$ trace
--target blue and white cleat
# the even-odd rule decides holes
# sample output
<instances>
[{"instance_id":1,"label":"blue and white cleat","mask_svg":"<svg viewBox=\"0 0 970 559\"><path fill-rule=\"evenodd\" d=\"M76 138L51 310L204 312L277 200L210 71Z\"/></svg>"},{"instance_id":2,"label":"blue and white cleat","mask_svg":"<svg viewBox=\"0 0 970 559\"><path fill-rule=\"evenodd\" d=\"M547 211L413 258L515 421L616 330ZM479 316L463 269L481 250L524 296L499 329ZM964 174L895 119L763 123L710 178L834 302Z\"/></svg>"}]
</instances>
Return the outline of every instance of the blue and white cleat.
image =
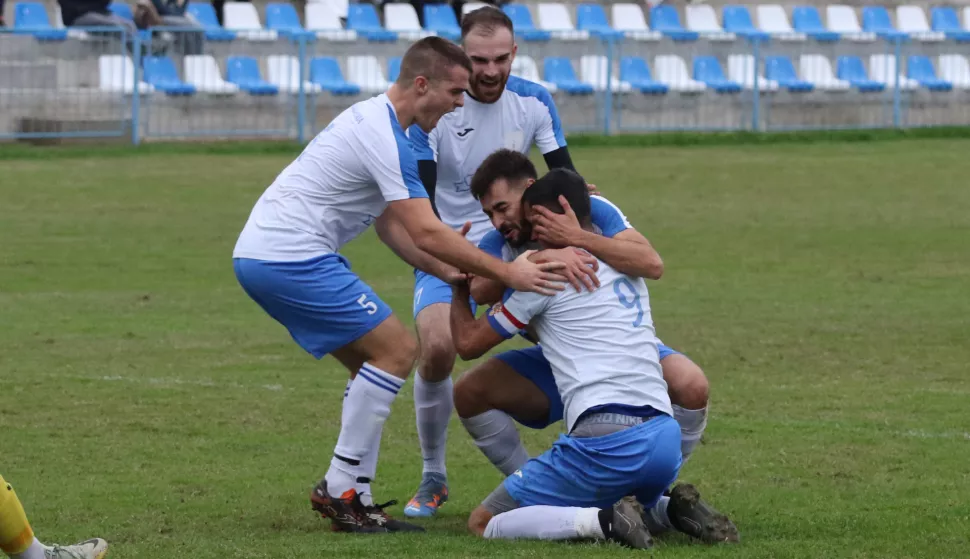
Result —
<instances>
[{"instance_id":1,"label":"blue and white cleat","mask_svg":"<svg viewBox=\"0 0 970 559\"><path fill-rule=\"evenodd\" d=\"M439 507L448 500L448 489L446 476L436 473L429 473L424 475L421 483L415 495L404 508L404 515L409 518L424 517L431 517L435 515Z\"/></svg>"}]
</instances>

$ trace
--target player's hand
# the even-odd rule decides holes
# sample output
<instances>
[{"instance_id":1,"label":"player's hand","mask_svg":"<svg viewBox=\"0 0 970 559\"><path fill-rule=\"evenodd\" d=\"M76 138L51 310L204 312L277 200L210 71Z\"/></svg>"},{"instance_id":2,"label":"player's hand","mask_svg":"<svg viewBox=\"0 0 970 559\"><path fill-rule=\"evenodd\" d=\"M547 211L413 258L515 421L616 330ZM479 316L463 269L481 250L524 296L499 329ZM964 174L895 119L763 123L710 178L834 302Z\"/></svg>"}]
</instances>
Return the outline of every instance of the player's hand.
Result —
<instances>
[{"instance_id":1,"label":"player's hand","mask_svg":"<svg viewBox=\"0 0 970 559\"><path fill-rule=\"evenodd\" d=\"M501 279L506 286L515 290L535 292L545 295L553 295L557 292L564 290L567 279L560 271L564 269L566 265L561 262L534 263L528 259L536 251L527 251L511 262L508 268L508 276Z\"/></svg>"},{"instance_id":2,"label":"player's hand","mask_svg":"<svg viewBox=\"0 0 970 559\"><path fill-rule=\"evenodd\" d=\"M547 244L562 246L578 245L576 238L583 232L575 213L564 196L560 196L559 201L565 213L561 215L541 206L533 206L532 220L533 238Z\"/></svg>"},{"instance_id":3,"label":"player's hand","mask_svg":"<svg viewBox=\"0 0 970 559\"><path fill-rule=\"evenodd\" d=\"M457 286L469 282L471 278L470 274L465 273L454 267L441 262L441 268L437 276L443 281L453 286ZM462 237L466 237L472 225L470 221L466 221L459 232Z\"/></svg>"},{"instance_id":4,"label":"player's hand","mask_svg":"<svg viewBox=\"0 0 970 559\"><path fill-rule=\"evenodd\" d=\"M565 275L568 282L579 292L584 286L590 291L594 291L600 284L596 272L598 268L598 260L587 252L574 248L564 248L562 249L549 249L540 251L531 259L537 263L550 262L561 262L567 266L560 272Z\"/></svg>"},{"instance_id":5,"label":"player's hand","mask_svg":"<svg viewBox=\"0 0 970 559\"><path fill-rule=\"evenodd\" d=\"M602 195L598 190L596 185L587 183L587 187L588 193L592 196L597 195L595 196L600 196Z\"/></svg>"}]
</instances>

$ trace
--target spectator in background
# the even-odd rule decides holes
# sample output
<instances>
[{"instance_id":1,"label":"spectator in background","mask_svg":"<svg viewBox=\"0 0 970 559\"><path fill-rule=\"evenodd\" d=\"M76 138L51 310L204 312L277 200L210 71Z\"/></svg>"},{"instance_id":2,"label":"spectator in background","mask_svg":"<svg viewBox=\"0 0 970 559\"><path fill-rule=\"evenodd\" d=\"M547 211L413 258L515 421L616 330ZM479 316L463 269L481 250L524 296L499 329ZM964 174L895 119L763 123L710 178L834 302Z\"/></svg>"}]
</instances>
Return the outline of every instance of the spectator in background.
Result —
<instances>
[{"instance_id":1,"label":"spectator in background","mask_svg":"<svg viewBox=\"0 0 970 559\"><path fill-rule=\"evenodd\" d=\"M133 21L112 14L108 8L111 0L57 0L61 8L63 22L65 26L115 26L124 28L129 38L137 34L137 29Z\"/></svg>"},{"instance_id":2,"label":"spectator in background","mask_svg":"<svg viewBox=\"0 0 970 559\"><path fill-rule=\"evenodd\" d=\"M134 13L136 26L141 29L156 27L173 27L172 33L176 36L176 44L183 55L192 55L201 54L204 36L201 26L189 15L185 13L188 5L188 0L138 0Z\"/></svg>"}]
</instances>

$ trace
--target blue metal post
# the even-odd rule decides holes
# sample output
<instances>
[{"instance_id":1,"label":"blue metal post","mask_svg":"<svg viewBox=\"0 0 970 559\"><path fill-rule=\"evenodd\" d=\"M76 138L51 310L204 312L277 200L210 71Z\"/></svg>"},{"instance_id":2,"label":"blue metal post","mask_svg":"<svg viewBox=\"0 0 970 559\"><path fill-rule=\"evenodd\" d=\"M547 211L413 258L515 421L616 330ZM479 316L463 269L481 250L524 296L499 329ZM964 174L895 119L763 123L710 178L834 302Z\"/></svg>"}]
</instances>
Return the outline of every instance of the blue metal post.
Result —
<instances>
[{"instance_id":1,"label":"blue metal post","mask_svg":"<svg viewBox=\"0 0 970 559\"><path fill-rule=\"evenodd\" d=\"M606 55L607 64L605 98L603 117L603 135L611 135L611 123L613 104L612 80L613 74L614 50L614 39L611 35L606 38L607 56Z\"/></svg>"},{"instance_id":2,"label":"blue metal post","mask_svg":"<svg viewBox=\"0 0 970 559\"><path fill-rule=\"evenodd\" d=\"M297 118L297 140L302 145L305 141L306 109L306 94L304 86L304 76L308 74L305 72L306 62L306 37L302 34L298 36L299 60L298 66L300 74L299 79Z\"/></svg>"},{"instance_id":3,"label":"blue metal post","mask_svg":"<svg viewBox=\"0 0 970 559\"><path fill-rule=\"evenodd\" d=\"M133 69L132 115L131 119L132 135L131 141L133 145L139 145L140 141L140 90L139 86L140 82L140 72L142 63L141 42L140 35L136 32L133 36L133 55L134 60ZM122 30L122 37L121 48L123 53L125 47L127 31Z\"/></svg>"},{"instance_id":4,"label":"blue metal post","mask_svg":"<svg viewBox=\"0 0 970 559\"><path fill-rule=\"evenodd\" d=\"M895 88L893 96L893 126L898 129L901 125L901 106L900 71L902 62L901 59L901 41L899 37L893 37L894 44L895 68L895 74L894 78Z\"/></svg>"},{"instance_id":5,"label":"blue metal post","mask_svg":"<svg viewBox=\"0 0 970 559\"><path fill-rule=\"evenodd\" d=\"M752 38L753 52L753 70L754 74L753 83L753 96L752 119L751 127L753 131L758 131L760 122L760 98L759 79L760 51L760 40L756 38Z\"/></svg>"}]
</instances>

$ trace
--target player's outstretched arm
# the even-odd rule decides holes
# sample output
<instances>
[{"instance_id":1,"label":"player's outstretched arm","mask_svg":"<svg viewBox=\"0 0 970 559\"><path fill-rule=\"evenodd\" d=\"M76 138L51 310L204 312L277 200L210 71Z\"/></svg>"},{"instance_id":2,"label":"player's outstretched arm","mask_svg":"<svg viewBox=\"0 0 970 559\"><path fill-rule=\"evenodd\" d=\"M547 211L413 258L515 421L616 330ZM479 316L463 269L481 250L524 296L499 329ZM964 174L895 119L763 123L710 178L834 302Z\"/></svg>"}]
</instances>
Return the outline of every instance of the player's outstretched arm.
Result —
<instances>
[{"instance_id":1,"label":"player's outstretched arm","mask_svg":"<svg viewBox=\"0 0 970 559\"><path fill-rule=\"evenodd\" d=\"M556 262L561 263L565 266L559 271L577 292L585 289L592 291L599 287L599 280L596 274L599 266L598 261L588 253L571 247L560 249L548 249L532 252L527 258L536 263ZM472 298L478 305L493 304L502 300L507 286L497 281L486 278L473 277L470 282L470 289Z\"/></svg>"},{"instance_id":2,"label":"player's outstretched arm","mask_svg":"<svg viewBox=\"0 0 970 559\"><path fill-rule=\"evenodd\" d=\"M446 282L451 283L461 273L454 267L448 265L418 248L413 241L404 226L397 220L392 217L389 213L385 212L375 221L375 229L380 239L400 258L411 266L429 274L433 275Z\"/></svg>"},{"instance_id":3,"label":"player's outstretched arm","mask_svg":"<svg viewBox=\"0 0 970 559\"><path fill-rule=\"evenodd\" d=\"M467 282L460 282L454 285L452 303L450 313L450 327L457 354L465 361L478 358L494 347L501 343L505 338L497 332L488 322L487 318L476 319L469 305L469 286Z\"/></svg>"}]
</instances>

